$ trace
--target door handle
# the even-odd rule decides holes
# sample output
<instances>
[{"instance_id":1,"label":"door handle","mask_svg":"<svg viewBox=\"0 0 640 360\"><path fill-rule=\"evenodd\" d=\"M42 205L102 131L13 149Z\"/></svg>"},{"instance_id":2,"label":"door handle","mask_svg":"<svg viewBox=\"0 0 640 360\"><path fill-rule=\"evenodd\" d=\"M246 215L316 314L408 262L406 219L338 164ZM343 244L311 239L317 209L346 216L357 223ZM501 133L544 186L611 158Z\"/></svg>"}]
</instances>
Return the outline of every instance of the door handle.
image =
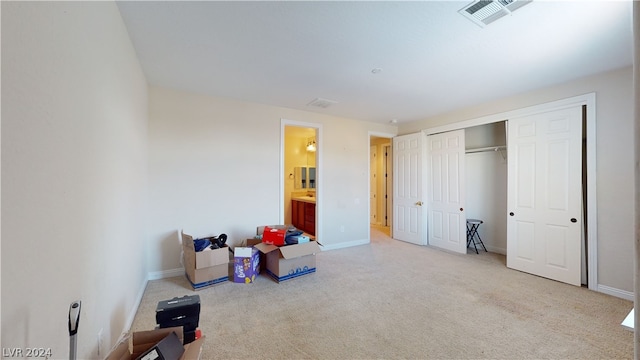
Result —
<instances>
[{"instance_id":1,"label":"door handle","mask_svg":"<svg viewBox=\"0 0 640 360\"><path fill-rule=\"evenodd\" d=\"M423 202L421 201L419 201L415 203L415 205L420 206L424 205L423 204Z\"/></svg>"},{"instance_id":2,"label":"door handle","mask_svg":"<svg viewBox=\"0 0 640 360\"><path fill-rule=\"evenodd\" d=\"M514 216L515 214L512 212L509 213L510 216Z\"/></svg>"},{"instance_id":3,"label":"door handle","mask_svg":"<svg viewBox=\"0 0 640 360\"><path fill-rule=\"evenodd\" d=\"M577 221L577 219L575 218L571 218L571 220L569 220L573 223L576 223Z\"/></svg>"}]
</instances>

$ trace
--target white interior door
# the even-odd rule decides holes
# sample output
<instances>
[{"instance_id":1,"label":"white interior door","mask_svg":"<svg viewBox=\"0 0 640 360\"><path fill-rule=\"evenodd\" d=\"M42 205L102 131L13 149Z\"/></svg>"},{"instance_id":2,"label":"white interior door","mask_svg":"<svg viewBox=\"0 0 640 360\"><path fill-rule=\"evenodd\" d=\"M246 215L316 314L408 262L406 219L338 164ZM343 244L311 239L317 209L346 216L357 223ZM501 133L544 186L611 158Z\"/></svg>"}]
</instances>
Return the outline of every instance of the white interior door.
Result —
<instances>
[{"instance_id":1,"label":"white interior door","mask_svg":"<svg viewBox=\"0 0 640 360\"><path fill-rule=\"evenodd\" d=\"M508 120L508 201L507 240L507 267L563 282L579 286L581 282L581 240L582 218L581 214L582 174L581 146L582 132L582 110L580 106Z\"/></svg>"},{"instance_id":2,"label":"white interior door","mask_svg":"<svg viewBox=\"0 0 640 360\"><path fill-rule=\"evenodd\" d=\"M424 134L420 133L398 136L393 139L393 186L394 190L393 203L393 238L421 245L425 244L425 234L422 201L423 174L422 170Z\"/></svg>"},{"instance_id":3,"label":"white interior door","mask_svg":"<svg viewBox=\"0 0 640 360\"><path fill-rule=\"evenodd\" d=\"M427 136L428 200L427 204L428 220L428 241L430 245L460 253L466 253L466 216L464 211L465 197L464 168L465 150L465 134L463 129L444 133Z\"/></svg>"}]
</instances>

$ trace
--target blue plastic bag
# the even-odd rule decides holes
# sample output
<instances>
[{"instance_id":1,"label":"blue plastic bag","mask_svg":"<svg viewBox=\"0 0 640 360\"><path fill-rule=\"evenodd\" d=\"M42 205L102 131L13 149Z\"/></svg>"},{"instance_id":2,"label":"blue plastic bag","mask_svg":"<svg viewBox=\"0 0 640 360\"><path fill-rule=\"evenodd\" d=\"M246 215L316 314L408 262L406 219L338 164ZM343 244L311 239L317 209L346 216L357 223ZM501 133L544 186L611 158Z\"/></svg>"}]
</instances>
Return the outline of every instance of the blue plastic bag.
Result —
<instances>
[{"instance_id":1,"label":"blue plastic bag","mask_svg":"<svg viewBox=\"0 0 640 360\"><path fill-rule=\"evenodd\" d=\"M211 246L211 241L208 239L194 239L194 247L196 252L198 252L202 251L207 248Z\"/></svg>"}]
</instances>

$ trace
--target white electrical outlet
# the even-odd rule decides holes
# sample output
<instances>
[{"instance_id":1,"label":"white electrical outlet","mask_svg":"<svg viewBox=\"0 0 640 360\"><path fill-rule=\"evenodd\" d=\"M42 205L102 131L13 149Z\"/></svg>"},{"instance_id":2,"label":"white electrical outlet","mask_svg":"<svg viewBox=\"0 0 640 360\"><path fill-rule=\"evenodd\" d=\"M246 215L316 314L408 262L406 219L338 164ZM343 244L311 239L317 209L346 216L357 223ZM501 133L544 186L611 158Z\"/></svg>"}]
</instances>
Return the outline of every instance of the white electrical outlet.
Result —
<instances>
[{"instance_id":1,"label":"white electrical outlet","mask_svg":"<svg viewBox=\"0 0 640 360\"><path fill-rule=\"evenodd\" d=\"M103 329L100 329L97 335L97 344L98 342L97 350L98 354L96 355L101 356L103 353Z\"/></svg>"},{"instance_id":2,"label":"white electrical outlet","mask_svg":"<svg viewBox=\"0 0 640 360\"><path fill-rule=\"evenodd\" d=\"M345 230L345 229L344 225L341 225L340 228L340 232L344 232Z\"/></svg>"}]
</instances>

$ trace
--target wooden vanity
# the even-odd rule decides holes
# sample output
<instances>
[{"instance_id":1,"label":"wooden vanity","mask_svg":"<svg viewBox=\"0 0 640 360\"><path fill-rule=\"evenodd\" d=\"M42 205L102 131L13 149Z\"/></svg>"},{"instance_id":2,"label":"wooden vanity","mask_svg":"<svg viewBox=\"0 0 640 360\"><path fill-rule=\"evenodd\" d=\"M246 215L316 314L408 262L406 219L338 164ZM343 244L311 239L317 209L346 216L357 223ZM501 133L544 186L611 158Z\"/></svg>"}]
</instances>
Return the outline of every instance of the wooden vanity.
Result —
<instances>
[{"instance_id":1,"label":"wooden vanity","mask_svg":"<svg viewBox=\"0 0 640 360\"><path fill-rule=\"evenodd\" d=\"M315 236L315 224L316 208L315 199L309 199L294 198L292 201L292 225L308 234Z\"/></svg>"}]
</instances>

